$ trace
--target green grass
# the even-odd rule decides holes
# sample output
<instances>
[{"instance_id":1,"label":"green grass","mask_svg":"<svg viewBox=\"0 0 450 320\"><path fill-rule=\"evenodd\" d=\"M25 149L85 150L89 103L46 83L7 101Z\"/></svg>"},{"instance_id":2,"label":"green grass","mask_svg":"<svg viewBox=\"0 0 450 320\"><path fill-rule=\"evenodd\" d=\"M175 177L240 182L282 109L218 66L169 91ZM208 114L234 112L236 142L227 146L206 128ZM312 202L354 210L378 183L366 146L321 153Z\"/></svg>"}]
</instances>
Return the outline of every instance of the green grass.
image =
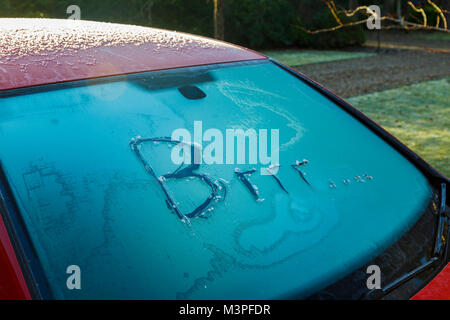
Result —
<instances>
[{"instance_id":1,"label":"green grass","mask_svg":"<svg viewBox=\"0 0 450 320\"><path fill-rule=\"evenodd\" d=\"M446 41L450 41L450 33L438 32L434 32L432 33L419 33L413 36L416 38L419 39L429 40Z\"/></svg>"},{"instance_id":2,"label":"green grass","mask_svg":"<svg viewBox=\"0 0 450 320\"><path fill-rule=\"evenodd\" d=\"M450 176L450 78L440 80L424 82L417 84L356 97L348 98L349 102L381 125L424 159L447 176Z\"/></svg>"},{"instance_id":3,"label":"green grass","mask_svg":"<svg viewBox=\"0 0 450 320\"><path fill-rule=\"evenodd\" d=\"M370 53L356 52L334 51L310 50L279 50L275 51L270 51L262 52L266 55L280 62L289 66L295 66L314 63L334 61L338 60L358 58L363 57L373 56L374 54Z\"/></svg>"}]
</instances>

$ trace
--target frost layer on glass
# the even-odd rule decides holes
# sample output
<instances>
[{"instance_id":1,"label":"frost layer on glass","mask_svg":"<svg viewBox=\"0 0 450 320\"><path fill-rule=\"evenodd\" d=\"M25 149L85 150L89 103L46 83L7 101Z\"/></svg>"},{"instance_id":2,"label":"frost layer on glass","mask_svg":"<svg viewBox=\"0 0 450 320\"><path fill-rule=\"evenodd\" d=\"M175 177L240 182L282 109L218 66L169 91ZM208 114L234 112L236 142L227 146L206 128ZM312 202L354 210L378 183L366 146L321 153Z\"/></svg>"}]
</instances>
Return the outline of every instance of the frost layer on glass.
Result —
<instances>
[{"instance_id":1,"label":"frost layer on glass","mask_svg":"<svg viewBox=\"0 0 450 320\"><path fill-rule=\"evenodd\" d=\"M272 63L255 63L150 73L142 78L10 97L0 99L0 157L17 200L23 217L55 297L73 299L107 298L208 299L224 298L245 299L275 298L293 294L306 296L346 275L389 246L415 223L431 197L431 189L423 175L408 161L364 126L320 94ZM278 129L280 146L278 178L284 188L273 177L259 175L260 164L201 164L197 171L222 182L226 192L208 206L203 217L187 220L180 219L168 205L159 181L150 175L129 145L132 138L168 137L175 129L185 128L193 134L194 121L202 121L203 129L216 128L225 134L226 129ZM210 195L210 187L195 177L163 181L168 192L182 212L190 212ZM170 159L171 146L152 142L140 145L140 152L159 177L177 169ZM81 267L81 290L68 290L66 269L70 264ZM177 89L184 85L195 85L207 95L204 99L188 100ZM256 168L257 172L248 176L248 180L258 193L258 199L235 173L236 167L242 172Z\"/></svg>"}]
</instances>

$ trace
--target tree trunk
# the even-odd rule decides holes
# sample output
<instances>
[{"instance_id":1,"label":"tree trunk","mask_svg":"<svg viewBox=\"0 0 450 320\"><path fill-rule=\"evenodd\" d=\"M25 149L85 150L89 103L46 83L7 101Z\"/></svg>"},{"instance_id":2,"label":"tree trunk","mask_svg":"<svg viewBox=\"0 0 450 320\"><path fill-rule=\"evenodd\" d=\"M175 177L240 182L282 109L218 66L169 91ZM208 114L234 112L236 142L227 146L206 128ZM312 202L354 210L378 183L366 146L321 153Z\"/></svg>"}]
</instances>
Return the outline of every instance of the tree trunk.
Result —
<instances>
[{"instance_id":1,"label":"tree trunk","mask_svg":"<svg viewBox=\"0 0 450 320\"><path fill-rule=\"evenodd\" d=\"M156 0L142 0L142 6L141 4L140 9L142 16L142 18L146 21L146 25L148 26L152 26L153 22L152 9L154 5L154 1Z\"/></svg>"},{"instance_id":2,"label":"tree trunk","mask_svg":"<svg viewBox=\"0 0 450 320\"><path fill-rule=\"evenodd\" d=\"M224 40L224 0L214 0L214 37L219 40Z\"/></svg>"},{"instance_id":3,"label":"tree trunk","mask_svg":"<svg viewBox=\"0 0 450 320\"><path fill-rule=\"evenodd\" d=\"M354 3L358 1L353 0L349 0L348 7L349 10L353 10L356 6L355 4L357 3Z\"/></svg>"},{"instance_id":4,"label":"tree trunk","mask_svg":"<svg viewBox=\"0 0 450 320\"><path fill-rule=\"evenodd\" d=\"M401 0L397 0L397 5L396 12L397 10L398 19L400 20L402 19L402 15L401 8L402 8L401 4Z\"/></svg>"},{"instance_id":5,"label":"tree trunk","mask_svg":"<svg viewBox=\"0 0 450 320\"><path fill-rule=\"evenodd\" d=\"M147 15L148 25L151 26L152 26L153 22L152 15L152 9L154 5L154 0L148 0L147 5Z\"/></svg>"}]
</instances>

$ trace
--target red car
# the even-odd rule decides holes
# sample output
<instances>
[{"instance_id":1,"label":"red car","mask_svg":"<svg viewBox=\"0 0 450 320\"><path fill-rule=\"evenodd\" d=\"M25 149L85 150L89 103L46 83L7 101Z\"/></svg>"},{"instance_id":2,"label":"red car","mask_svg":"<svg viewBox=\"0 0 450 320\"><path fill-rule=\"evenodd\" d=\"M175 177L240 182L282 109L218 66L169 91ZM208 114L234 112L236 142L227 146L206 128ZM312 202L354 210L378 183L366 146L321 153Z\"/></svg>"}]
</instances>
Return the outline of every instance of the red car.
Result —
<instances>
[{"instance_id":1,"label":"red car","mask_svg":"<svg viewBox=\"0 0 450 320\"><path fill-rule=\"evenodd\" d=\"M449 219L449 180L358 110L302 74L252 50L196 36L149 28L83 21L34 19L0 19L0 299L288 299L450 299L450 271L448 251Z\"/></svg>"}]
</instances>

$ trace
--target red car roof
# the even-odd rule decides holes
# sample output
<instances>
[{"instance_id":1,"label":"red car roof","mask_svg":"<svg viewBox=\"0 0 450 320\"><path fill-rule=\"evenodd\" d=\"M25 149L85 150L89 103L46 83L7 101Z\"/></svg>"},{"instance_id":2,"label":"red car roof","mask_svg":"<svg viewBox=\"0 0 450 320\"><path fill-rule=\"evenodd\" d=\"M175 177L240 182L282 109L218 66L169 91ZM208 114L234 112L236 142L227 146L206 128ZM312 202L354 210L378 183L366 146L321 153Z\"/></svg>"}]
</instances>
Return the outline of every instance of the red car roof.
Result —
<instances>
[{"instance_id":1,"label":"red car roof","mask_svg":"<svg viewBox=\"0 0 450 320\"><path fill-rule=\"evenodd\" d=\"M250 50L218 41L186 34L144 27L85 21L49 19L20 19L2 18L0 22L0 90L4 90L69 81L139 72L200 65L260 59L265 59L265 56Z\"/></svg>"}]
</instances>

